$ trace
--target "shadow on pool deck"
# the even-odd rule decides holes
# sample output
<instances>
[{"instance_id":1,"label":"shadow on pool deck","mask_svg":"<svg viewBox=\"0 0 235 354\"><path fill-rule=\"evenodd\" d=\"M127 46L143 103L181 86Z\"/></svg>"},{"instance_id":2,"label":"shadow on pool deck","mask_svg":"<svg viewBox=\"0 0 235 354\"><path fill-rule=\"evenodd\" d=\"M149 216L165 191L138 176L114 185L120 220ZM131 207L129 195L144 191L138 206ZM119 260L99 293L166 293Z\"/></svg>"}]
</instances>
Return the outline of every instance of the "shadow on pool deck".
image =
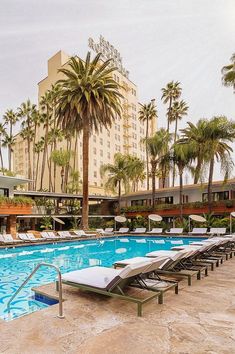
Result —
<instances>
[{"instance_id":1,"label":"shadow on pool deck","mask_svg":"<svg viewBox=\"0 0 235 354\"><path fill-rule=\"evenodd\" d=\"M209 272L209 277L205 278L200 281L194 281L192 286L188 287L185 282L181 282L179 296L170 291L165 295L165 305L158 305L156 300L144 306L143 317L137 318L135 305L127 302L86 293L82 293L78 290L64 285L64 303L65 319L61 320L56 317L58 310L58 304L47 309L29 315L10 322L0 322L1 343L0 352L16 354L29 353L58 353L95 354L99 353L110 354L141 354L150 353L163 354L167 353L196 354L208 353L229 354L235 353L235 258L229 260L213 272ZM50 284L40 288L44 292L54 294L54 285Z\"/></svg>"}]
</instances>

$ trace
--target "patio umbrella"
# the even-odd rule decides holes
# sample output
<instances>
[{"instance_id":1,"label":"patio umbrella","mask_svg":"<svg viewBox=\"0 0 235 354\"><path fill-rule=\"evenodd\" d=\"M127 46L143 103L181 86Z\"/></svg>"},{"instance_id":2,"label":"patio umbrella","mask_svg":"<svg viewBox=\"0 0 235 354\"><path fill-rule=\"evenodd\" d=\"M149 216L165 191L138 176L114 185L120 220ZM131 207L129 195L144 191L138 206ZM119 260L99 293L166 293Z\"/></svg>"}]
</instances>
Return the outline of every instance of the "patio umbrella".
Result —
<instances>
[{"instance_id":1,"label":"patio umbrella","mask_svg":"<svg viewBox=\"0 0 235 354\"><path fill-rule=\"evenodd\" d=\"M55 231L55 222L59 223L64 225L66 223L64 221L56 217L52 217L53 221L53 228Z\"/></svg>"},{"instance_id":2,"label":"patio umbrella","mask_svg":"<svg viewBox=\"0 0 235 354\"><path fill-rule=\"evenodd\" d=\"M116 224L117 222L122 223L126 222L127 218L126 220L126 217L119 215L120 216L115 216L114 221L115 219L115 232L116 230Z\"/></svg>"},{"instance_id":3,"label":"patio umbrella","mask_svg":"<svg viewBox=\"0 0 235 354\"><path fill-rule=\"evenodd\" d=\"M235 211L234 211L230 213L230 232L232 235L232 218L235 217Z\"/></svg>"},{"instance_id":4,"label":"patio umbrella","mask_svg":"<svg viewBox=\"0 0 235 354\"><path fill-rule=\"evenodd\" d=\"M206 219L203 217L199 215L189 215L189 231L191 231L190 223L190 219L191 220L198 222L206 222Z\"/></svg>"},{"instance_id":5,"label":"patio umbrella","mask_svg":"<svg viewBox=\"0 0 235 354\"><path fill-rule=\"evenodd\" d=\"M149 226L148 224L149 228L149 232L150 230L150 223L151 219L153 221L159 222L162 221L162 217L160 215L156 214L151 214L148 216L149 222Z\"/></svg>"}]
</instances>

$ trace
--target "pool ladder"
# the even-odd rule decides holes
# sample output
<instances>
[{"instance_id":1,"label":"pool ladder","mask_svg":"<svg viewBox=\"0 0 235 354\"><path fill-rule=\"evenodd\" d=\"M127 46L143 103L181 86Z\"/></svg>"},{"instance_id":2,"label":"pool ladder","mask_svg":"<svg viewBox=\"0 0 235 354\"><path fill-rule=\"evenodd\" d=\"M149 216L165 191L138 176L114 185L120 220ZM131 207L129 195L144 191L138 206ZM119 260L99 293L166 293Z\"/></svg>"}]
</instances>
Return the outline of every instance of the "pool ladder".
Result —
<instances>
[{"instance_id":1,"label":"pool ladder","mask_svg":"<svg viewBox=\"0 0 235 354\"><path fill-rule=\"evenodd\" d=\"M10 306L12 302L25 285L26 285L39 268L44 267L42 266L49 267L55 269L58 275L58 280L59 300L59 312L57 316L58 318L62 319L64 318L63 309L62 287L62 280L61 273L60 269L56 266L52 264L43 262L43 263L38 264L35 268L25 280L11 297L8 302L7 305L7 310L9 315L10 313Z\"/></svg>"}]
</instances>

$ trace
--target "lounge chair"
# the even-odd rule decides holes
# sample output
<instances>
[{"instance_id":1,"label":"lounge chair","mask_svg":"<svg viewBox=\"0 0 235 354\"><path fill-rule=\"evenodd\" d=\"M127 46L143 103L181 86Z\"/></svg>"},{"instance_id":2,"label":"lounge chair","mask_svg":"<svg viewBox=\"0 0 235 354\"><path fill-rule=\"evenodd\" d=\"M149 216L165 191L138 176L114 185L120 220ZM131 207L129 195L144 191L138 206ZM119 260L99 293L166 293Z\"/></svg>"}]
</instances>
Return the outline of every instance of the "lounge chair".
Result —
<instances>
[{"instance_id":1,"label":"lounge chair","mask_svg":"<svg viewBox=\"0 0 235 354\"><path fill-rule=\"evenodd\" d=\"M225 235L226 233L226 228L210 228L209 232L207 233L212 236L215 235L219 236L220 235Z\"/></svg>"},{"instance_id":2,"label":"lounge chair","mask_svg":"<svg viewBox=\"0 0 235 354\"><path fill-rule=\"evenodd\" d=\"M103 229L96 229L96 231L97 233L102 235L105 236L113 235L114 234L113 229L114 228L107 228Z\"/></svg>"},{"instance_id":3,"label":"lounge chair","mask_svg":"<svg viewBox=\"0 0 235 354\"><path fill-rule=\"evenodd\" d=\"M76 235L76 237L84 237L82 236L90 237L94 237L97 235L94 233L87 233L83 230L75 230L74 232Z\"/></svg>"},{"instance_id":4,"label":"lounge chair","mask_svg":"<svg viewBox=\"0 0 235 354\"><path fill-rule=\"evenodd\" d=\"M33 233L28 233L26 234L29 240L33 242L44 241L44 239L42 238L36 238Z\"/></svg>"},{"instance_id":5,"label":"lounge chair","mask_svg":"<svg viewBox=\"0 0 235 354\"><path fill-rule=\"evenodd\" d=\"M206 235L207 231L207 228L193 228L193 230L187 234L191 235Z\"/></svg>"},{"instance_id":6,"label":"lounge chair","mask_svg":"<svg viewBox=\"0 0 235 354\"><path fill-rule=\"evenodd\" d=\"M58 240L58 237L56 236L55 235L53 232L47 232L45 231L40 233L42 238L48 240Z\"/></svg>"},{"instance_id":7,"label":"lounge chair","mask_svg":"<svg viewBox=\"0 0 235 354\"><path fill-rule=\"evenodd\" d=\"M115 233L122 234L128 233L129 232L129 228L123 228L125 227L121 228L117 231L115 231Z\"/></svg>"},{"instance_id":8,"label":"lounge chair","mask_svg":"<svg viewBox=\"0 0 235 354\"><path fill-rule=\"evenodd\" d=\"M177 234L182 234L183 232L183 228L172 228L168 231L165 232L168 234L174 234L172 235Z\"/></svg>"},{"instance_id":9,"label":"lounge chair","mask_svg":"<svg viewBox=\"0 0 235 354\"><path fill-rule=\"evenodd\" d=\"M137 228L133 231L130 232L133 234L144 234L146 232L146 228Z\"/></svg>"},{"instance_id":10,"label":"lounge chair","mask_svg":"<svg viewBox=\"0 0 235 354\"><path fill-rule=\"evenodd\" d=\"M4 243L9 244L9 243L12 244L22 243L22 242L21 240L17 240L13 238L11 234L3 234Z\"/></svg>"},{"instance_id":11,"label":"lounge chair","mask_svg":"<svg viewBox=\"0 0 235 354\"><path fill-rule=\"evenodd\" d=\"M71 239L72 237L72 236L69 231L58 231L58 235L62 238L67 239Z\"/></svg>"},{"instance_id":12,"label":"lounge chair","mask_svg":"<svg viewBox=\"0 0 235 354\"><path fill-rule=\"evenodd\" d=\"M119 261L113 264L114 268L127 266L142 262L146 262L146 260L150 260L151 262L150 266L143 272L135 286L145 288L149 290L155 291L159 291L161 294L159 298L159 304L163 304L163 297L165 292L173 288L175 289L175 293L178 294L178 283L179 282L165 279L163 281L156 272L160 269L169 261L169 257L164 256L156 258L140 257L136 257Z\"/></svg>"},{"instance_id":13,"label":"lounge chair","mask_svg":"<svg viewBox=\"0 0 235 354\"><path fill-rule=\"evenodd\" d=\"M166 256L167 254L170 259L170 261L165 264L162 268L162 269L157 271L158 274L167 275L167 276L186 277L188 281L188 285L191 286L192 284L192 279L195 275L199 280L201 277L201 270L192 270L184 269L182 266L184 260L192 254L193 250L182 250L177 252L172 250L170 251L154 251L146 254L147 257L159 257L165 254Z\"/></svg>"},{"instance_id":14,"label":"lounge chair","mask_svg":"<svg viewBox=\"0 0 235 354\"><path fill-rule=\"evenodd\" d=\"M150 261L127 266L121 269L116 269L98 266L83 269L62 274L62 283L68 285L78 288L85 291L88 291L116 298L132 302L137 304L137 312L138 316L142 316L142 305L159 296L160 296L160 292L151 292L147 291L144 295L142 288L140 293L138 292L133 293L133 288L130 287L134 280L148 268L150 264ZM132 289L130 296L127 291ZM56 282L57 289L58 291L58 282Z\"/></svg>"},{"instance_id":15,"label":"lounge chair","mask_svg":"<svg viewBox=\"0 0 235 354\"><path fill-rule=\"evenodd\" d=\"M31 242L26 233L18 233L17 236L21 241L26 242Z\"/></svg>"},{"instance_id":16,"label":"lounge chair","mask_svg":"<svg viewBox=\"0 0 235 354\"><path fill-rule=\"evenodd\" d=\"M147 232L147 234L162 234L163 233L163 229L161 228L153 228L152 230Z\"/></svg>"}]
</instances>

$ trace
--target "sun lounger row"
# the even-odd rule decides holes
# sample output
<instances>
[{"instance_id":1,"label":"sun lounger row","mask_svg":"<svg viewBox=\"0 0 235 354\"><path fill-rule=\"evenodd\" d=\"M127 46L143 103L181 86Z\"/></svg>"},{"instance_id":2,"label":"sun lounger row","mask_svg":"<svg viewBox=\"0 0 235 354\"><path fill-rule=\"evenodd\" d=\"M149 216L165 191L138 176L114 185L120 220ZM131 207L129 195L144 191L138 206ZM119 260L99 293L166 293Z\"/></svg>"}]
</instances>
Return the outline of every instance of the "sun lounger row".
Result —
<instances>
[{"instance_id":1,"label":"sun lounger row","mask_svg":"<svg viewBox=\"0 0 235 354\"><path fill-rule=\"evenodd\" d=\"M139 227L132 231L129 231L129 228L120 228L117 232L116 230L115 232L113 228L106 228L105 230L101 229L97 229L97 233L98 232L104 235L107 235L115 233L116 234L123 234L127 233L134 234L146 234L144 233L151 234L163 234L163 233L171 235L182 234L183 232L183 228L172 228L168 231L163 232L163 228L154 228L150 231L146 231L146 228ZM207 233L207 228L193 228L193 230L187 234L192 235L208 235L206 234L213 235L222 235L226 234L226 228L211 228Z\"/></svg>"},{"instance_id":2,"label":"sun lounger row","mask_svg":"<svg viewBox=\"0 0 235 354\"><path fill-rule=\"evenodd\" d=\"M186 277L188 280L188 285L191 286L193 275L199 280L201 280L203 272L207 277L209 269L213 270L224 260L235 255L235 235L230 235L226 237L217 237L199 242L192 242L191 244L183 246L177 246L181 249L163 250L147 253L145 257L137 257L123 260L114 263L114 268L102 267L97 266L69 272L62 275L62 283L84 290L132 302L137 304L137 312L138 316L142 316L142 306L153 299L158 297L159 303L163 303L163 295L167 291L173 288L178 295L178 281L173 277ZM140 290L140 293L133 292L133 288ZM164 279L160 278L163 274Z\"/></svg>"}]
</instances>

